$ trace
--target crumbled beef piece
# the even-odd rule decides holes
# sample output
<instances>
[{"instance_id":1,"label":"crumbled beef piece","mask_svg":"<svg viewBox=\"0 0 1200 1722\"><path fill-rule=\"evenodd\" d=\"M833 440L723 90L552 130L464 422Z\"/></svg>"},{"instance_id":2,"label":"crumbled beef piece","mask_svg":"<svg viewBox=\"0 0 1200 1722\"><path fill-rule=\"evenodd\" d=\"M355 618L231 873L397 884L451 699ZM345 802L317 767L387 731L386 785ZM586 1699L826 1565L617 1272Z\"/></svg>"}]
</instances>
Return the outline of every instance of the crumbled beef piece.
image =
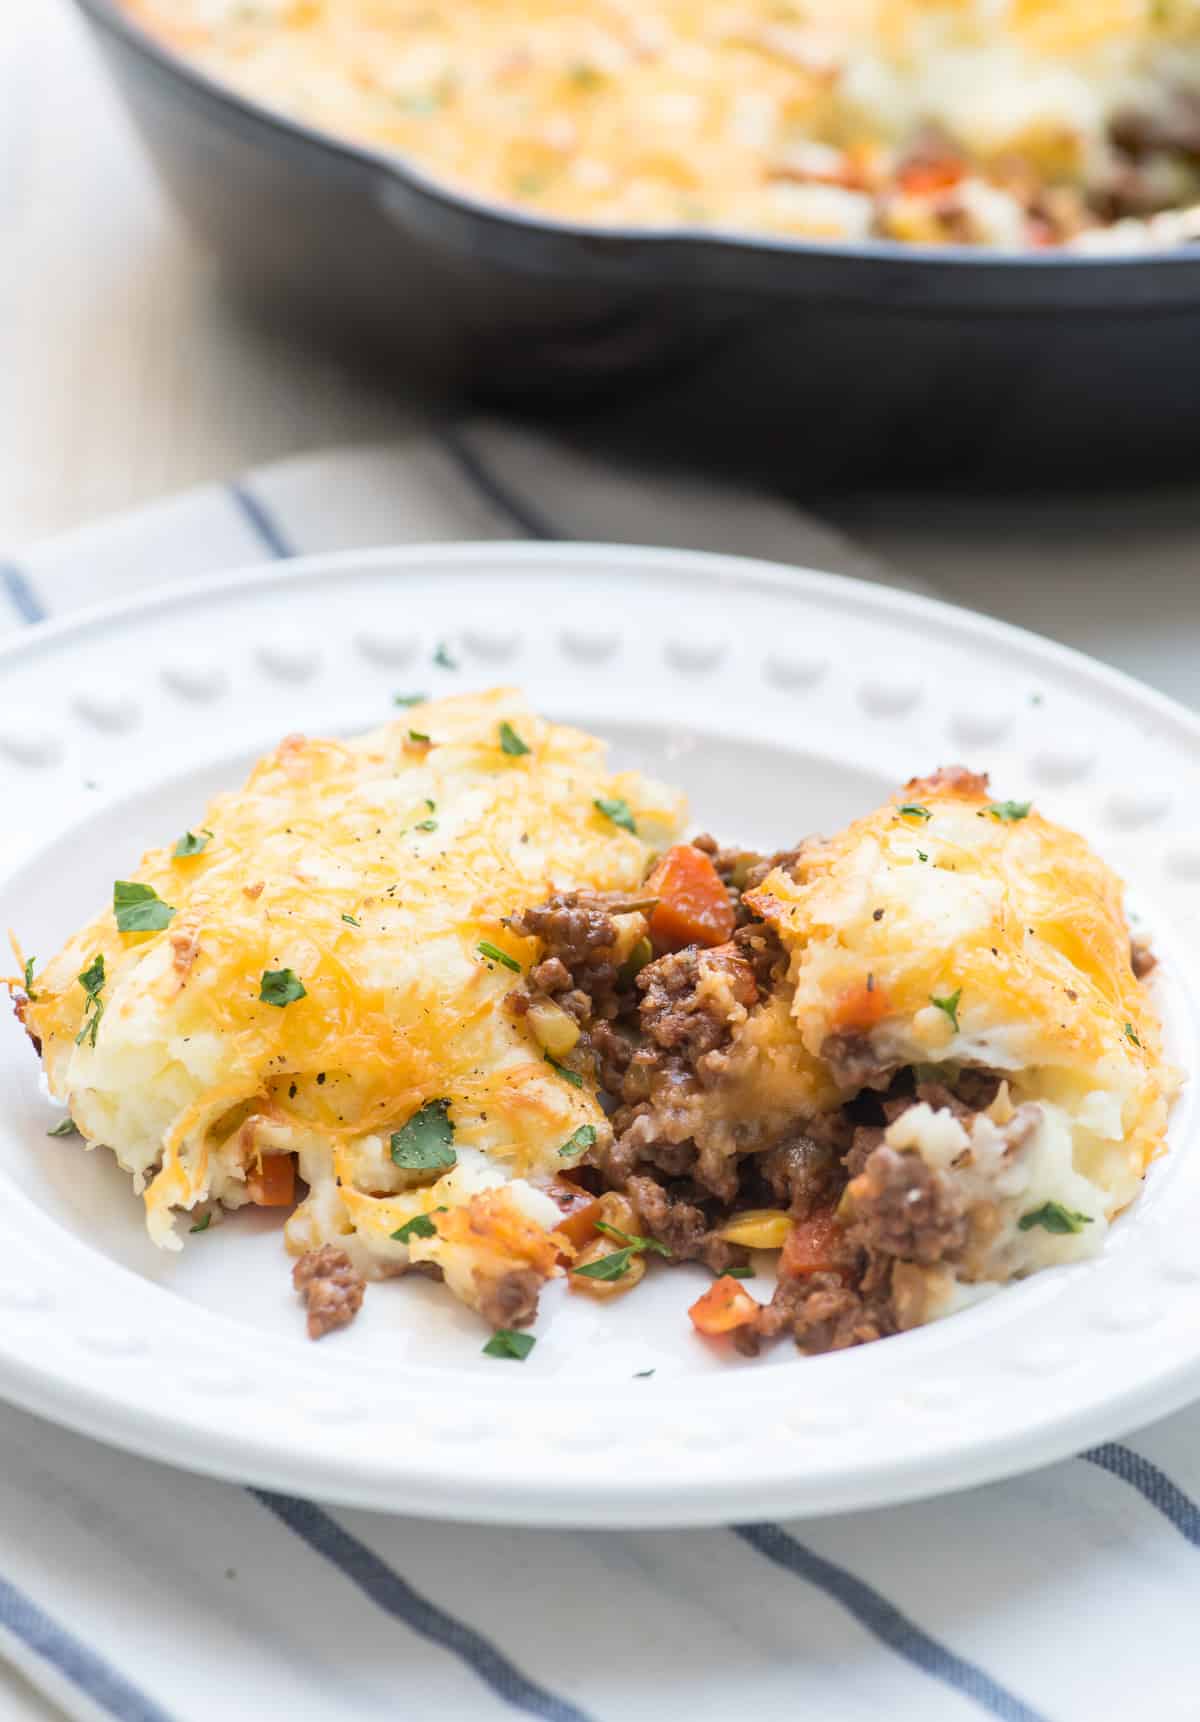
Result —
<instances>
[{"instance_id":1,"label":"crumbled beef piece","mask_svg":"<svg viewBox=\"0 0 1200 1722\"><path fill-rule=\"evenodd\" d=\"M754 891L760 888L770 873L778 868L790 874L804 853L806 844L802 843L789 849L777 851L770 855L762 857L747 868L742 889L746 892Z\"/></svg>"},{"instance_id":2,"label":"crumbled beef piece","mask_svg":"<svg viewBox=\"0 0 1200 1722\"><path fill-rule=\"evenodd\" d=\"M884 1143L885 1127L871 1124L855 1125L851 1146L844 1158L844 1166L848 1177L856 1177L863 1171L872 1153ZM901 1103L901 1111L913 1103L910 1096Z\"/></svg>"},{"instance_id":3,"label":"crumbled beef piece","mask_svg":"<svg viewBox=\"0 0 1200 1722\"><path fill-rule=\"evenodd\" d=\"M965 1067L960 1072L954 1084L954 1095L972 1112L986 1111L994 1102L1005 1079L1002 1073L980 1067ZM925 1097L918 1088L919 1097Z\"/></svg>"},{"instance_id":4,"label":"crumbled beef piece","mask_svg":"<svg viewBox=\"0 0 1200 1722\"><path fill-rule=\"evenodd\" d=\"M781 1277L777 1282L770 1302L764 1306L754 1325L753 1334L755 1339L773 1339L786 1332L792 1331L812 1285L811 1277ZM838 1279L837 1275L821 1276Z\"/></svg>"},{"instance_id":5,"label":"crumbled beef piece","mask_svg":"<svg viewBox=\"0 0 1200 1722\"><path fill-rule=\"evenodd\" d=\"M310 1338L315 1340L334 1330L348 1325L359 1312L365 1293L365 1283L345 1252L331 1245L325 1245L318 1249L306 1252L293 1266L293 1284L307 1307L307 1330Z\"/></svg>"},{"instance_id":6,"label":"crumbled beef piece","mask_svg":"<svg viewBox=\"0 0 1200 1722\"><path fill-rule=\"evenodd\" d=\"M869 1250L929 1266L961 1251L967 1241L968 1227L962 1198L950 1179L929 1167L918 1153L896 1151L883 1144L870 1154L862 1171L847 1192L853 1201L853 1217L847 1232L851 1241Z\"/></svg>"},{"instance_id":7,"label":"crumbled beef piece","mask_svg":"<svg viewBox=\"0 0 1200 1722\"><path fill-rule=\"evenodd\" d=\"M849 1031L827 1035L820 1048L820 1057L829 1066L830 1072L839 1088L856 1091L864 1088L887 1089L897 1068L896 1060L882 1061L875 1052L868 1035L860 1031Z\"/></svg>"},{"instance_id":8,"label":"crumbled beef piece","mask_svg":"<svg viewBox=\"0 0 1200 1722\"><path fill-rule=\"evenodd\" d=\"M869 1302L857 1291L843 1284L835 1275L817 1274L810 1277L808 1295L798 1309L793 1329L795 1340L800 1349L811 1355L844 1349L874 1341L894 1331L894 1325L885 1302Z\"/></svg>"},{"instance_id":9,"label":"crumbled beef piece","mask_svg":"<svg viewBox=\"0 0 1200 1722\"><path fill-rule=\"evenodd\" d=\"M810 1354L843 1349L895 1333L900 1327L892 1284L892 1263L888 1258L865 1262L847 1239L845 1265L834 1271L821 1271L809 1275L780 1278L771 1299L753 1325L738 1330L735 1339L738 1349L753 1356L760 1342L790 1332L799 1348Z\"/></svg>"},{"instance_id":10,"label":"crumbled beef piece","mask_svg":"<svg viewBox=\"0 0 1200 1722\"><path fill-rule=\"evenodd\" d=\"M840 1186L843 1176L839 1163L839 1156L831 1140L821 1141L806 1132L800 1132L767 1151L759 1160L758 1170L776 1203L785 1208L794 1218L802 1219L828 1204Z\"/></svg>"},{"instance_id":11,"label":"crumbled beef piece","mask_svg":"<svg viewBox=\"0 0 1200 1722\"><path fill-rule=\"evenodd\" d=\"M477 1273L476 1282L480 1297L480 1311L486 1321L494 1328L522 1328L532 1323L537 1314L538 1298L543 1281L533 1268L512 1268L493 1279L485 1279Z\"/></svg>"},{"instance_id":12,"label":"crumbled beef piece","mask_svg":"<svg viewBox=\"0 0 1200 1722\"><path fill-rule=\"evenodd\" d=\"M1170 93L1151 110L1130 108L1118 110L1109 122L1109 137L1114 146L1135 161L1156 153L1177 154L1200 160L1200 92L1181 89Z\"/></svg>"},{"instance_id":13,"label":"crumbled beef piece","mask_svg":"<svg viewBox=\"0 0 1200 1722\"><path fill-rule=\"evenodd\" d=\"M754 922L739 928L733 936L733 944L739 954L749 965L759 993L766 993L787 968L787 956L775 931L762 923Z\"/></svg>"},{"instance_id":14,"label":"crumbled beef piece","mask_svg":"<svg viewBox=\"0 0 1200 1722\"><path fill-rule=\"evenodd\" d=\"M40 1057L42 1053L42 1042L40 1038L31 1032L26 1023L26 1015L30 1002L28 996L22 992L16 992L13 997L13 1010L18 1021L30 1039L36 1056Z\"/></svg>"},{"instance_id":15,"label":"crumbled beef piece","mask_svg":"<svg viewBox=\"0 0 1200 1722\"><path fill-rule=\"evenodd\" d=\"M559 957L555 956L543 960L531 969L529 978L534 987L552 996L567 990L572 986L571 973Z\"/></svg>"},{"instance_id":16,"label":"crumbled beef piece","mask_svg":"<svg viewBox=\"0 0 1200 1722\"><path fill-rule=\"evenodd\" d=\"M543 904L521 910L511 917L511 927L522 937L536 937L543 943L543 953L525 981L510 995L512 1008L518 1016L526 1013L532 997L546 995L582 1023L616 1017L621 1007L621 975L612 955L619 933L612 915L633 907L616 895L572 892L552 896Z\"/></svg>"},{"instance_id":17,"label":"crumbled beef piece","mask_svg":"<svg viewBox=\"0 0 1200 1722\"><path fill-rule=\"evenodd\" d=\"M1131 940L1131 967L1135 977L1142 981L1157 967L1157 958L1152 948L1149 938L1145 935L1134 935Z\"/></svg>"},{"instance_id":18,"label":"crumbled beef piece","mask_svg":"<svg viewBox=\"0 0 1200 1722\"><path fill-rule=\"evenodd\" d=\"M894 1334L902 1327L895 1282L899 1271L889 1258L869 1259L854 1285L840 1280L837 1274L815 1274L809 1278L810 1295L800 1308L793 1332L798 1346L810 1354L848 1348Z\"/></svg>"},{"instance_id":19,"label":"crumbled beef piece","mask_svg":"<svg viewBox=\"0 0 1200 1722\"><path fill-rule=\"evenodd\" d=\"M719 1046L728 1037L730 1006L748 1008L758 1001L758 990L751 966L733 944L728 944L706 950L692 946L659 958L644 967L636 979L643 996L639 1009L642 1030L653 1045L669 1053L681 1053L689 1064Z\"/></svg>"},{"instance_id":20,"label":"crumbled beef piece","mask_svg":"<svg viewBox=\"0 0 1200 1722\"><path fill-rule=\"evenodd\" d=\"M511 918L511 927L521 936L538 938L544 943L546 957L556 957L569 967L586 960L597 950L612 947L617 937L617 930L609 910L599 899L581 891L553 895L546 903L522 910Z\"/></svg>"},{"instance_id":21,"label":"crumbled beef piece","mask_svg":"<svg viewBox=\"0 0 1200 1722\"><path fill-rule=\"evenodd\" d=\"M697 1148L689 1133L691 1113L683 1103L673 1103L673 1085L668 1081L665 1090L658 1093L654 1102L617 1114L615 1137L607 1148L595 1150L590 1162L601 1167L612 1186L628 1189L628 1179L643 1169L668 1178L690 1177L707 1198L715 1198L729 1206L737 1197L739 1185L739 1164L736 1153L720 1144Z\"/></svg>"},{"instance_id":22,"label":"crumbled beef piece","mask_svg":"<svg viewBox=\"0 0 1200 1722\"><path fill-rule=\"evenodd\" d=\"M745 1265L749 1259L748 1251L717 1236L702 1207L683 1194L675 1194L669 1187L646 1175L629 1177L625 1187L639 1214L646 1234L665 1245L675 1262L698 1260L718 1275L731 1267Z\"/></svg>"},{"instance_id":23,"label":"crumbled beef piece","mask_svg":"<svg viewBox=\"0 0 1200 1722\"><path fill-rule=\"evenodd\" d=\"M756 1355L760 1341L790 1332L799 1348L811 1356L870 1342L895 1332L897 1327L886 1280L869 1291L850 1285L838 1273L817 1273L806 1277L780 1280L771 1299L754 1324L735 1331L735 1345L746 1355Z\"/></svg>"},{"instance_id":24,"label":"crumbled beef piece","mask_svg":"<svg viewBox=\"0 0 1200 1722\"><path fill-rule=\"evenodd\" d=\"M918 791L942 791L970 798L986 796L989 788L989 777L987 773L975 773L961 765L949 765L940 767L927 777L915 778L906 783L903 793L907 796Z\"/></svg>"},{"instance_id":25,"label":"crumbled beef piece","mask_svg":"<svg viewBox=\"0 0 1200 1722\"><path fill-rule=\"evenodd\" d=\"M635 1044L630 1034L606 1021L601 1021L593 1026L590 1037L598 1081L602 1090L609 1095L617 1098L621 1096L625 1077L634 1054Z\"/></svg>"}]
</instances>

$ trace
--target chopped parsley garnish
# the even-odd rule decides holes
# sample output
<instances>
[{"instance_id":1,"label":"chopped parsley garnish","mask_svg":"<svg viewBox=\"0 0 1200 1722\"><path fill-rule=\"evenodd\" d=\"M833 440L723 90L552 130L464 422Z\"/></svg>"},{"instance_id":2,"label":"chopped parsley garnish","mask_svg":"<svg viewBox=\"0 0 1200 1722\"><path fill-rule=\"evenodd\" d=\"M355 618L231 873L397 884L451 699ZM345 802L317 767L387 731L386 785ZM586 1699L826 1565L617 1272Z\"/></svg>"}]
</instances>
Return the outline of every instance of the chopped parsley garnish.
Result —
<instances>
[{"instance_id":1,"label":"chopped parsley garnish","mask_svg":"<svg viewBox=\"0 0 1200 1722\"><path fill-rule=\"evenodd\" d=\"M452 1144L456 1128L448 1114L450 1102L446 1097L425 1102L402 1128L391 1135L390 1152L393 1163L404 1170L443 1170L454 1166L458 1159Z\"/></svg>"},{"instance_id":2,"label":"chopped parsley garnish","mask_svg":"<svg viewBox=\"0 0 1200 1722\"><path fill-rule=\"evenodd\" d=\"M513 972L518 974L522 972L522 965L514 958L487 940L481 940L476 947L478 954L489 962L498 963Z\"/></svg>"},{"instance_id":3,"label":"chopped parsley garnish","mask_svg":"<svg viewBox=\"0 0 1200 1722\"><path fill-rule=\"evenodd\" d=\"M1032 807L1032 801L1019 802L1012 800L990 805L987 811L999 821L1014 822L1022 820L1028 816Z\"/></svg>"},{"instance_id":4,"label":"chopped parsley garnish","mask_svg":"<svg viewBox=\"0 0 1200 1722\"><path fill-rule=\"evenodd\" d=\"M261 978L259 1000L282 1008L307 996L305 986L290 967L274 971L264 971Z\"/></svg>"},{"instance_id":5,"label":"chopped parsley garnish","mask_svg":"<svg viewBox=\"0 0 1200 1722\"><path fill-rule=\"evenodd\" d=\"M927 852L918 850L917 853L919 861L923 863L928 862L928 856Z\"/></svg>"},{"instance_id":6,"label":"chopped parsley garnish","mask_svg":"<svg viewBox=\"0 0 1200 1722\"><path fill-rule=\"evenodd\" d=\"M393 696L393 704L398 707L410 707L427 701L428 695L424 693L414 693L404 694L398 693Z\"/></svg>"},{"instance_id":7,"label":"chopped parsley garnish","mask_svg":"<svg viewBox=\"0 0 1200 1722\"><path fill-rule=\"evenodd\" d=\"M212 1218L212 1211L208 1210L197 1223L193 1224L189 1229L192 1234L204 1232L209 1228Z\"/></svg>"},{"instance_id":8,"label":"chopped parsley garnish","mask_svg":"<svg viewBox=\"0 0 1200 1722\"><path fill-rule=\"evenodd\" d=\"M87 996L83 1024L75 1040L76 1045L81 1044L86 1038L91 1046L95 1047L98 1030L105 1007L101 997L106 978L104 957L102 953L97 955L87 969L81 972L77 977Z\"/></svg>"},{"instance_id":9,"label":"chopped parsley garnish","mask_svg":"<svg viewBox=\"0 0 1200 1722\"><path fill-rule=\"evenodd\" d=\"M1142 1044L1138 1035L1131 1022L1126 1022L1124 1026L1124 1032L1126 1037L1133 1044L1141 1049Z\"/></svg>"},{"instance_id":10,"label":"chopped parsley garnish","mask_svg":"<svg viewBox=\"0 0 1200 1722\"><path fill-rule=\"evenodd\" d=\"M67 1116L47 1132L47 1136L59 1138L79 1134L77 1125L71 1117Z\"/></svg>"},{"instance_id":11,"label":"chopped parsley garnish","mask_svg":"<svg viewBox=\"0 0 1200 1722\"><path fill-rule=\"evenodd\" d=\"M499 726L499 739L502 752L510 757L517 757L529 754L531 750L508 721L502 721Z\"/></svg>"},{"instance_id":12,"label":"chopped parsley garnish","mask_svg":"<svg viewBox=\"0 0 1200 1722\"><path fill-rule=\"evenodd\" d=\"M619 1243L630 1246L635 1253L653 1252L669 1259L672 1253L666 1246L654 1239L628 1233L606 1222L598 1221L595 1225L596 1230L610 1236Z\"/></svg>"},{"instance_id":13,"label":"chopped parsley garnish","mask_svg":"<svg viewBox=\"0 0 1200 1722\"><path fill-rule=\"evenodd\" d=\"M341 920L345 923L358 929L362 925L355 917L347 913L341 914Z\"/></svg>"},{"instance_id":14,"label":"chopped parsley garnish","mask_svg":"<svg viewBox=\"0 0 1200 1722\"><path fill-rule=\"evenodd\" d=\"M32 984L36 958L30 957L24 961L24 990L27 998L30 1003L36 1002L36 995Z\"/></svg>"},{"instance_id":15,"label":"chopped parsley garnish","mask_svg":"<svg viewBox=\"0 0 1200 1722\"><path fill-rule=\"evenodd\" d=\"M619 827L635 835L637 834L637 827L631 811L626 801L622 798L608 798L600 797L595 799L593 804L598 811Z\"/></svg>"},{"instance_id":16,"label":"chopped parsley garnish","mask_svg":"<svg viewBox=\"0 0 1200 1722\"><path fill-rule=\"evenodd\" d=\"M656 1240L627 1233L604 1222L597 1222L595 1229L619 1242L623 1247L595 1261L571 1270L579 1276L607 1282L622 1278L628 1272L631 1260L636 1255L653 1252L670 1259L671 1252Z\"/></svg>"},{"instance_id":17,"label":"chopped parsley garnish","mask_svg":"<svg viewBox=\"0 0 1200 1722\"><path fill-rule=\"evenodd\" d=\"M197 832L187 831L177 841L173 851L174 858L187 858L198 854L204 850L213 837L212 831L203 828Z\"/></svg>"},{"instance_id":18,"label":"chopped parsley garnish","mask_svg":"<svg viewBox=\"0 0 1200 1722\"><path fill-rule=\"evenodd\" d=\"M575 1087L579 1088L583 1087L583 1078L579 1073L562 1064L546 1051L544 1055L544 1061L550 1065L561 1077Z\"/></svg>"},{"instance_id":19,"label":"chopped parsley garnish","mask_svg":"<svg viewBox=\"0 0 1200 1722\"><path fill-rule=\"evenodd\" d=\"M423 832L432 832L438 830L438 823L436 819L428 818L427 819L417 822L413 829Z\"/></svg>"},{"instance_id":20,"label":"chopped parsley garnish","mask_svg":"<svg viewBox=\"0 0 1200 1722\"><path fill-rule=\"evenodd\" d=\"M578 1152L583 1152L594 1146L597 1136L597 1132L594 1126L586 1124L579 1127L558 1150L559 1157L569 1157Z\"/></svg>"},{"instance_id":21,"label":"chopped parsley garnish","mask_svg":"<svg viewBox=\"0 0 1200 1722\"><path fill-rule=\"evenodd\" d=\"M439 667L451 671L457 670L459 666L457 662L451 655L445 642L439 642L433 654L432 662Z\"/></svg>"},{"instance_id":22,"label":"chopped parsley garnish","mask_svg":"<svg viewBox=\"0 0 1200 1722\"><path fill-rule=\"evenodd\" d=\"M432 814L436 809L436 802L432 799L427 797L425 800L425 805L428 811Z\"/></svg>"},{"instance_id":23,"label":"chopped parsley garnish","mask_svg":"<svg viewBox=\"0 0 1200 1722\"><path fill-rule=\"evenodd\" d=\"M944 998L939 998L930 994L930 1002L948 1017L955 1031L959 1032L958 1008L963 989L959 988L952 994Z\"/></svg>"},{"instance_id":24,"label":"chopped parsley garnish","mask_svg":"<svg viewBox=\"0 0 1200 1722\"><path fill-rule=\"evenodd\" d=\"M571 1270L577 1277L585 1277L604 1282L614 1281L623 1277L629 1270L630 1263L636 1251L631 1247L625 1247L597 1260Z\"/></svg>"},{"instance_id":25,"label":"chopped parsley garnish","mask_svg":"<svg viewBox=\"0 0 1200 1722\"><path fill-rule=\"evenodd\" d=\"M899 816L916 818L923 821L929 821L932 817L931 811L922 804L902 804L897 810Z\"/></svg>"},{"instance_id":26,"label":"chopped parsley garnish","mask_svg":"<svg viewBox=\"0 0 1200 1722\"><path fill-rule=\"evenodd\" d=\"M725 1270L724 1277L730 1277L741 1280L755 1277L755 1270L751 1265L729 1267Z\"/></svg>"},{"instance_id":27,"label":"chopped parsley garnish","mask_svg":"<svg viewBox=\"0 0 1200 1722\"><path fill-rule=\"evenodd\" d=\"M635 1372L633 1378L636 1379L645 1379L653 1376L656 1372L654 1368L650 1368L642 1371Z\"/></svg>"},{"instance_id":28,"label":"chopped parsley garnish","mask_svg":"<svg viewBox=\"0 0 1200 1722\"><path fill-rule=\"evenodd\" d=\"M123 933L132 932L159 931L168 926L176 912L175 908L164 902L152 887L138 882L116 881L113 888L113 908L118 930Z\"/></svg>"},{"instance_id":29,"label":"chopped parsley garnish","mask_svg":"<svg viewBox=\"0 0 1200 1722\"><path fill-rule=\"evenodd\" d=\"M437 1228L430 1214L421 1213L402 1225L390 1235L393 1240L407 1244L414 1238L426 1239L437 1235ZM431 1211L437 1213L448 1211L444 1206L440 1206Z\"/></svg>"},{"instance_id":30,"label":"chopped parsley garnish","mask_svg":"<svg viewBox=\"0 0 1200 1722\"><path fill-rule=\"evenodd\" d=\"M496 1331L482 1349L483 1354L491 1357L521 1361L526 1359L537 1342L533 1335L502 1328Z\"/></svg>"},{"instance_id":31,"label":"chopped parsley garnish","mask_svg":"<svg viewBox=\"0 0 1200 1722\"><path fill-rule=\"evenodd\" d=\"M408 731L408 739L414 743L423 744L428 744L432 741L430 735L410 727Z\"/></svg>"},{"instance_id":32,"label":"chopped parsley garnish","mask_svg":"<svg viewBox=\"0 0 1200 1722\"><path fill-rule=\"evenodd\" d=\"M1018 1221L1019 1230L1028 1231L1036 1227L1041 1227L1050 1233L1062 1235L1079 1233L1085 1224L1092 1223L1092 1217L1066 1208L1061 1203L1052 1200L1044 1203L1040 1207L1025 1214Z\"/></svg>"}]
</instances>

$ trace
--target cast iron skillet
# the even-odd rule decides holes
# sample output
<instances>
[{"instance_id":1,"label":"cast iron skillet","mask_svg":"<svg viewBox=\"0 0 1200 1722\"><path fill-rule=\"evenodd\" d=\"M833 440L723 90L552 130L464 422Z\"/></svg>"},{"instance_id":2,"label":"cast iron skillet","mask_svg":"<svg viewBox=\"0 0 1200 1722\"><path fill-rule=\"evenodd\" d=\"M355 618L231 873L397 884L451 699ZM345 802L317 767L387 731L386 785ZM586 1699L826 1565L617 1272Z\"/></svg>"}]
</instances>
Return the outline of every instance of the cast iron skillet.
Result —
<instances>
[{"instance_id":1,"label":"cast iron skillet","mask_svg":"<svg viewBox=\"0 0 1200 1722\"><path fill-rule=\"evenodd\" d=\"M395 368L398 383L601 422L686 458L703 456L809 492L824 485L912 479L1001 483L1163 478L1195 463L1200 392L1200 247L1112 259L1055 254L997 256L964 248L912 249L884 241L835 246L697 231L592 229L478 201L427 179L416 167L277 115L206 77L149 38L110 0L79 0L161 174L183 211L225 261L236 282L281 317Z\"/></svg>"}]
</instances>

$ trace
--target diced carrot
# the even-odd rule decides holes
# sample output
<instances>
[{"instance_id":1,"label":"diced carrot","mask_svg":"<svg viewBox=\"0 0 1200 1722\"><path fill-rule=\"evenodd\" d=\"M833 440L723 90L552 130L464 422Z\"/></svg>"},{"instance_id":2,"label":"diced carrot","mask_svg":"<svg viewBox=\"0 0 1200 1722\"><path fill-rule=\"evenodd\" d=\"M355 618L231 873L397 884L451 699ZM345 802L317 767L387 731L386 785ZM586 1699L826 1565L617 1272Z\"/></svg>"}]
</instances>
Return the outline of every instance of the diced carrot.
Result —
<instances>
[{"instance_id":1,"label":"diced carrot","mask_svg":"<svg viewBox=\"0 0 1200 1722\"><path fill-rule=\"evenodd\" d=\"M865 1031L877 1025L890 1012L890 1002L887 992L871 974L863 982L844 991L835 1003L830 1020L838 1031Z\"/></svg>"},{"instance_id":2,"label":"diced carrot","mask_svg":"<svg viewBox=\"0 0 1200 1722\"><path fill-rule=\"evenodd\" d=\"M247 1178L247 1189L253 1204L265 1207L291 1206L295 1199L295 1161L293 1155L280 1153L264 1155L258 1168L250 1171Z\"/></svg>"},{"instance_id":3,"label":"diced carrot","mask_svg":"<svg viewBox=\"0 0 1200 1722\"><path fill-rule=\"evenodd\" d=\"M840 1265L842 1232L831 1209L820 1211L804 1220L794 1223L784 1244L779 1263L780 1278L803 1277L813 1273L837 1271Z\"/></svg>"},{"instance_id":4,"label":"diced carrot","mask_svg":"<svg viewBox=\"0 0 1200 1722\"><path fill-rule=\"evenodd\" d=\"M754 1321L759 1313L761 1306L736 1279L724 1274L689 1308L689 1316L697 1331L709 1337L724 1334Z\"/></svg>"},{"instance_id":5,"label":"diced carrot","mask_svg":"<svg viewBox=\"0 0 1200 1722\"><path fill-rule=\"evenodd\" d=\"M907 194L918 196L932 195L950 189L959 183L964 176L964 164L959 160L948 157L936 160L915 161L899 169L896 177L898 186Z\"/></svg>"},{"instance_id":6,"label":"diced carrot","mask_svg":"<svg viewBox=\"0 0 1200 1722\"><path fill-rule=\"evenodd\" d=\"M551 1187L549 1192L563 1215L556 1228L575 1248L579 1248L594 1235L596 1221L604 1217L601 1199L566 1180L557 1180Z\"/></svg>"},{"instance_id":7,"label":"diced carrot","mask_svg":"<svg viewBox=\"0 0 1200 1722\"><path fill-rule=\"evenodd\" d=\"M646 880L646 894L660 899L650 918L650 936L657 951L676 951L694 943L709 947L725 943L735 930L736 918L728 893L708 855L693 846L684 844L667 850Z\"/></svg>"}]
</instances>

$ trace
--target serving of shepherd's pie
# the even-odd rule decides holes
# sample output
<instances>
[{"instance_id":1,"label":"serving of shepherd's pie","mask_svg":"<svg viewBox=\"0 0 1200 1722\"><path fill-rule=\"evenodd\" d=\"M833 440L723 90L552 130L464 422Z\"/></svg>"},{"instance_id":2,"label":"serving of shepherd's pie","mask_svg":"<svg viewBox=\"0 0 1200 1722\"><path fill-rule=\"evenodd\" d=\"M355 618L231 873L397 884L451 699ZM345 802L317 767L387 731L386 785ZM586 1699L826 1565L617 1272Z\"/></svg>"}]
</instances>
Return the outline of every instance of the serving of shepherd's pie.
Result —
<instances>
[{"instance_id":1,"label":"serving of shepherd's pie","mask_svg":"<svg viewBox=\"0 0 1200 1722\"><path fill-rule=\"evenodd\" d=\"M52 960L10 983L49 1084L89 1147L105 1145L133 1178L154 1241L172 1250L249 1203L288 1211L283 1233L314 1337L351 1321L370 1282L422 1271L481 1314L498 1355L521 1356L547 1280L599 1299L618 1298L660 1267L700 1261L715 1277L689 1313L701 1335L730 1334L743 1352L786 1332L806 1351L832 1350L918 1326L1044 1267L1095 1254L1162 1146L1177 1075L1165 1062L1145 979L1154 957L1130 938L1120 882L1083 840L957 766L915 780L846 830L767 856L683 834L683 797L636 773L611 774L600 740L537 716L514 690L497 690L408 706L394 722L351 741L286 738L238 790L216 797L191 829L147 854ZM775 1288L757 1296L745 1276L771 1264Z\"/></svg>"}]
</instances>

